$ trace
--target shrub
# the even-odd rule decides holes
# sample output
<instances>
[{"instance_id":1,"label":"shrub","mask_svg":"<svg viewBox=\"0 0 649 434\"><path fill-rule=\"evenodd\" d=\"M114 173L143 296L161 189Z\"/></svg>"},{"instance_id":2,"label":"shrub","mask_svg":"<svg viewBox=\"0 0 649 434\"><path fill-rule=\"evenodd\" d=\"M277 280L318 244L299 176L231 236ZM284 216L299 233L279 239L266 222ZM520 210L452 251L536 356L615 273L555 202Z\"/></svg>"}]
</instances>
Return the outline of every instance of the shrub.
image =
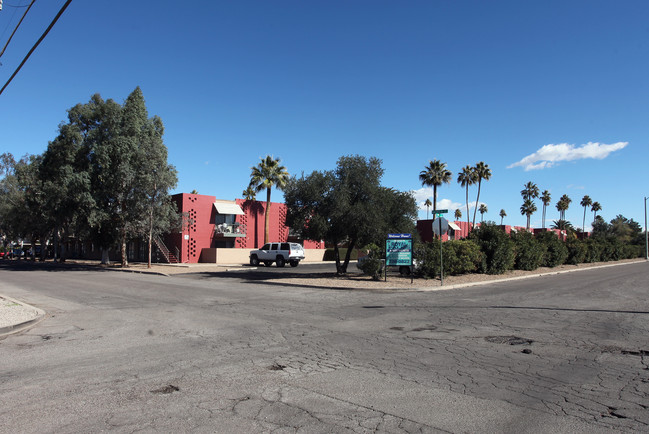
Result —
<instances>
[{"instance_id":1,"label":"shrub","mask_svg":"<svg viewBox=\"0 0 649 434\"><path fill-rule=\"evenodd\" d=\"M584 262L588 263L599 262L601 259L603 247L601 243L597 240L590 238L586 240L585 239L584 244L586 248L586 253L584 258Z\"/></svg>"},{"instance_id":2,"label":"shrub","mask_svg":"<svg viewBox=\"0 0 649 434\"><path fill-rule=\"evenodd\" d=\"M585 262L586 257L588 248L585 243L578 239L574 238L571 238L566 241L565 245L568 253L565 263L574 265Z\"/></svg>"},{"instance_id":3,"label":"shrub","mask_svg":"<svg viewBox=\"0 0 649 434\"><path fill-rule=\"evenodd\" d=\"M521 270L534 270L541 266L545 253L545 246L536 239L530 232L525 231L512 234L511 238L514 244L515 258L515 268Z\"/></svg>"},{"instance_id":4,"label":"shrub","mask_svg":"<svg viewBox=\"0 0 649 434\"><path fill-rule=\"evenodd\" d=\"M513 268L515 255L513 247L513 242L507 234L498 226L492 223L486 223L478 227L471 233L470 237L480 248L483 255L480 268L481 271L488 274L501 274Z\"/></svg>"},{"instance_id":5,"label":"shrub","mask_svg":"<svg viewBox=\"0 0 649 434\"><path fill-rule=\"evenodd\" d=\"M415 270L416 275L427 278L436 278L440 273L440 263L439 259L440 245L440 240L434 240L431 242L423 243L415 246L414 251L414 258L419 264Z\"/></svg>"},{"instance_id":6,"label":"shrub","mask_svg":"<svg viewBox=\"0 0 649 434\"><path fill-rule=\"evenodd\" d=\"M483 256L478 245L474 242L470 240L454 240L443 243L443 262L445 274L454 275L458 275L476 272L481 265Z\"/></svg>"},{"instance_id":7,"label":"shrub","mask_svg":"<svg viewBox=\"0 0 649 434\"><path fill-rule=\"evenodd\" d=\"M536 235L537 240L544 246L545 253L542 262L542 266L549 267L555 267L564 264L568 256L568 249L565 244L557 235L557 234L551 231L543 231Z\"/></svg>"},{"instance_id":8,"label":"shrub","mask_svg":"<svg viewBox=\"0 0 649 434\"><path fill-rule=\"evenodd\" d=\"M379 280L381 276L382 268L381 251L379 247L374 244L371 244L366 247L368 251L368 255L357 265L360 270L365 274L371 276L375 280Z\"/></svg>"}]
</instances>

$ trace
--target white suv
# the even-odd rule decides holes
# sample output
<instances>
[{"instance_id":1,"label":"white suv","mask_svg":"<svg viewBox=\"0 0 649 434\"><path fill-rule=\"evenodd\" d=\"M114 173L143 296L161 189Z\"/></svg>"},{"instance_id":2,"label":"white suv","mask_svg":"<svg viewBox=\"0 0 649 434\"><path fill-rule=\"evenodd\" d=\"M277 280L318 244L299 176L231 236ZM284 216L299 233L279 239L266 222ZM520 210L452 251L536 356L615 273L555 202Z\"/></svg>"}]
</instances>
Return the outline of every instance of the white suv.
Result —
<instances>
[{"instance_id":1,"label":"white suv","mask_svg":"<svg viewBox=\"0 0 649 434\"><path fill-rule=\"evenodd\" d=\"M266 266L271 266L274 261L277 267L283 267L288 262L292 267L296 267L299 265L299 261L305 258L303 246L297 243L266 243L261 249L250 251L250 265L257 266L261 261Z\"/></svg>"}]
</instances>

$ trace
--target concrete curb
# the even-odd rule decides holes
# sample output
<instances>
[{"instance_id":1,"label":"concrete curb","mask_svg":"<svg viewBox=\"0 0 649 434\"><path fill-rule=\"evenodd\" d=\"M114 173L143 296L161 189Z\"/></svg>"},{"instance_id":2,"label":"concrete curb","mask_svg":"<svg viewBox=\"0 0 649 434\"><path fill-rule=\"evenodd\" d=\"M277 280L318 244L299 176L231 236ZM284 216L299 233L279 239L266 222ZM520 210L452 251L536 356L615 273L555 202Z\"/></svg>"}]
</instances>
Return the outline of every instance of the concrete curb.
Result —
<instances>
[{"instance_id":1,"label":"concrete curb","mask_svg":"<svg viewBox=\"0 0 649 434\"><path fill-rule=\"evenodd\" d=\"M41 309L4 295L2 295L3 300L4 299L20 305L24 307L35 311L37 314L36 318L8 326L0 327L0 339L12 334L20 332L32 327L42 321L46 316L46 312Z\"/></svg>"},{"instance_id":2,"label":"concrete curb","mask_svg":"<svg viewBox=\"0 0 649 434\"><path fill-rule=\"evenodd\" d=\"M465 288L475 286L481 286L495 283L499 283L540 277L561 274L612 267L648 262L644 259L636 261L610 264L596 266L572 269L570 270L561 270L515 277L474 282L444 286L427 287L414 289L410 291L425 292Z\"/></svg>"}]
</instances>

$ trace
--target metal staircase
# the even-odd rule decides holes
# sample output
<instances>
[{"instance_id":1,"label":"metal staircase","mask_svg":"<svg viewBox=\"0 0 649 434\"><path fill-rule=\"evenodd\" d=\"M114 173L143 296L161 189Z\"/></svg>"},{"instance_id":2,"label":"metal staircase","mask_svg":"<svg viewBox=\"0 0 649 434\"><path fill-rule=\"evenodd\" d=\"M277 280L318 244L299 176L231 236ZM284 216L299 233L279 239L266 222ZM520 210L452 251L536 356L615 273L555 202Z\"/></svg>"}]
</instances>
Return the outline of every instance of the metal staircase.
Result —
<instances>
[{"instance_id":1,"label":"metal staircase","mask_svg":"<svg viewBox=\"0 0 649 434\"><path fill-rule=\"evenodd\" d=\"M153 239L154 243L160 251L165 259L167 263L179 263L177 256L172 253L166 246L163 241L160 237L156 235Z\"/></svg>"}]
</instances>

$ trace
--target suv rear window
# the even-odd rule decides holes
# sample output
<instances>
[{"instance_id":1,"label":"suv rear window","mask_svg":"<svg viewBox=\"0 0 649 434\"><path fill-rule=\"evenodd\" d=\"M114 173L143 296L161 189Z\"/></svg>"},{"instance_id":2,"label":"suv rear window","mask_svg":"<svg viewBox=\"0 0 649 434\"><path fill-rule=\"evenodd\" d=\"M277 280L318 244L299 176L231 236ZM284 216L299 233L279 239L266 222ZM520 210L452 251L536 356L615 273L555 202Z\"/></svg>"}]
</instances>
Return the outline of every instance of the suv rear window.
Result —
<instances>
[{"instance_id":1,"label":"suv rear window","mask_svg":"<svg viewBox=\"0 0 649 434\"><path fill-rule=\"evenodd\" d=\"M282 243L281 246L280 250L281 250L285 251L283 250L289 251L290 249L289 243Z\"/></svg>"}]
</instances>

